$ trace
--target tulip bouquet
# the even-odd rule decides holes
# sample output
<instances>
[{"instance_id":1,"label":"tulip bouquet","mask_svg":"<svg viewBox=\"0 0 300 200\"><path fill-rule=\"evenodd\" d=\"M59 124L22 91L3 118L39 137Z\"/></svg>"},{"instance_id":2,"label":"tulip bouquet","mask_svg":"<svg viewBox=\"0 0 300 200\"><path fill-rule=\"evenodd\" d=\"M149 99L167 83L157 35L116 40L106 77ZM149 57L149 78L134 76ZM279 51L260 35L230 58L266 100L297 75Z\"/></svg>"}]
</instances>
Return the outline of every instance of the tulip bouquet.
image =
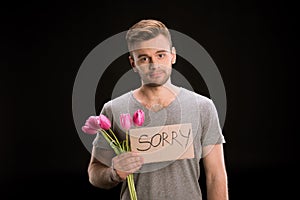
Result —
<instances>
[{"instance_id":1,"label":"tulip bouquet","mask_svg":"<svg viewBox=\"0 0 300 200\"><path fill-rule=\"evenodd\" d=\"M139 109L132 116L128 113L120 114L120 123L122 127L126 132L126 139L120 142L111 128L111 122L105 115L101 114L98 116L90 116L86 121L84 126L82 126L82 131L88 134L92 134L101 133L105 139L110 145L113 149L116 154L118 155L124 152L131 151L129 144L128 130L133 126L139 127L143 125L144 121L144 114L143 110ZM134 183L133 174L131 174L126 177L131 199L132 200L137 200L137 197Z\"/></svg>"}]
</instances>

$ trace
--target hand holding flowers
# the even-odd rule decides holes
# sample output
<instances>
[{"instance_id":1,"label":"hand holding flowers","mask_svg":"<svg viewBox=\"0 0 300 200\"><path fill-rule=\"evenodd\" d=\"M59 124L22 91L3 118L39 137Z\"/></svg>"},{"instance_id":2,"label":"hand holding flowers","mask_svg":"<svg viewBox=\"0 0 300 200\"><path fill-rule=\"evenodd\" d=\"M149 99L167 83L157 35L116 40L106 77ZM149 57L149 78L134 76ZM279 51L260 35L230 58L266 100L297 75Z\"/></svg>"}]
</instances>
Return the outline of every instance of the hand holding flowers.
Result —
<instances>
[{"instance_id":1,"label":"hand holding flowers","mask_svg":"<svg viewBox=\"0 0 300 200\"><path fill-rule=\"evenodd\" d=\"M110 145L113 149L116 154L119 155L122 153L131 151L129 144L129 138L128 133L129 129L133 126L142 126L144 122L144 111L139 109L133 114L132 118L129 113L121 114L120 117L120 123L122 127L126 132L126 139L120 142L114 133L111 128L111 123L109 119L105 115L101 114L98 116L91 116L86 120L85 124L82 128L82 131L88 134L92 134L101 133L105 139ZM137 197L134 182L133 176L133 172L138 169L133 168L129 171L125 170L120 171L127 171L124 176L125 176L129 173L130 174L126 177L130 194L131 200L137 200ZM122 164L118 161L122 160L115 157L113 160L113 163L117 163L118 166L114 166L117 170ZM126 154L123 155L126 156ZM134 154L131 155L134 156Z\"/></svg>"}]
</instances>

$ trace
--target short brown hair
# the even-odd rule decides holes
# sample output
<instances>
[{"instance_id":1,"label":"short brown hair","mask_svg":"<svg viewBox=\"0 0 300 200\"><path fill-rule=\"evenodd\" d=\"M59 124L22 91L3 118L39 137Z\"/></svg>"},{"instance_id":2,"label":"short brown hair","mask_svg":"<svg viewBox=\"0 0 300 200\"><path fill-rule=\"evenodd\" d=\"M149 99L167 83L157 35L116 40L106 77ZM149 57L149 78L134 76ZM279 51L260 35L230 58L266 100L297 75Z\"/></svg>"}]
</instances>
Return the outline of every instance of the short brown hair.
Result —
<instances>
[{"instance_id":1,"label":"short brown hair","mask_svg":"<svg viewBox=\"0 0 300 200\"><path fill-rule=\"evenodd\" d=\"M160 34L164 35L169 41L171 49L172 45L171 35L168 29L165 24L164 24L160 21L152 19L145 19L138 22L131 27L130 28L127 32L126 36L127 44L130 51L131 48L134 43L139 42L151 39L159 35Z\"/></svg>"}]
</instances>

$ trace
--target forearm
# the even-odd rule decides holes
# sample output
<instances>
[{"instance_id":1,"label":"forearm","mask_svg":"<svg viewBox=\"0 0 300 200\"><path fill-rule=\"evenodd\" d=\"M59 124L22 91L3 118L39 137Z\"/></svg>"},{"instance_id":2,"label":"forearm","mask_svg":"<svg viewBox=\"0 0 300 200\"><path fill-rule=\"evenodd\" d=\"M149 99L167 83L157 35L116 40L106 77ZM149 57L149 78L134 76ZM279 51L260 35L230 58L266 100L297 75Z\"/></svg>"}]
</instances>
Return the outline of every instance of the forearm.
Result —
<instances>
[{"instance_id":1,"label":"forearm","mask_svg":"<svg viewBox=\"0 0 300 200\"><path fill-rule=\"evenodd\" d=\"M229 200L228 193L227 179L225 175L222 176L215 177L211 176L207 177L206 181L207 189L207 199L210 200Z\"/></svg>"},{"instance_id":2,"label":"forearm","mask_svg":"<svg viewBox=\"0 0 300 200\"><path fill-rule=\"evenodd\" d=\"M88 171L89 179L90 183L96 187L102 188L104 189L108 189L112 188L116 186L122 181L116 174L114 170L110 167L108 167L100 163L93 163L89 165Z\"/></svg>"}]
</instances>

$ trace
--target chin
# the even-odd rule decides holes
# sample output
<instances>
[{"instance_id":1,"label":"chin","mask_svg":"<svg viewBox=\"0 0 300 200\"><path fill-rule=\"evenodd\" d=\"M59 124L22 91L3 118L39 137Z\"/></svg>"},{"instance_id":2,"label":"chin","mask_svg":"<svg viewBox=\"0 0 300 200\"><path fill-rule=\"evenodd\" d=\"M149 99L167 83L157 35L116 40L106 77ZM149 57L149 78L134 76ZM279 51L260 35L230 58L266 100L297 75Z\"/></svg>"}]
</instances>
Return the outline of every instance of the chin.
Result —
<instances>
[{"instance_id":1,"label":"chin","mask_svg":"<svg viewBox=\"0 0 300 200\"><path fill-rule=\"evenodd\" d=\"M163 85L164 84L154 83L149 83L145 84L146 86L151 87L158 87Z\"/></svg>"},{"instance_id":2,"label":"chin","mask_svg":"<svg viewBox=\"0 0 300 200\"><path fill-rule=\"evenodd\" d=\"M169 76L167 79L166 77L161 80L153 81L152 83L149 79L147 82L144 82L144 85L151 87L157 87L162 86L169 80Z\"/></svg>"}]
</instances>

